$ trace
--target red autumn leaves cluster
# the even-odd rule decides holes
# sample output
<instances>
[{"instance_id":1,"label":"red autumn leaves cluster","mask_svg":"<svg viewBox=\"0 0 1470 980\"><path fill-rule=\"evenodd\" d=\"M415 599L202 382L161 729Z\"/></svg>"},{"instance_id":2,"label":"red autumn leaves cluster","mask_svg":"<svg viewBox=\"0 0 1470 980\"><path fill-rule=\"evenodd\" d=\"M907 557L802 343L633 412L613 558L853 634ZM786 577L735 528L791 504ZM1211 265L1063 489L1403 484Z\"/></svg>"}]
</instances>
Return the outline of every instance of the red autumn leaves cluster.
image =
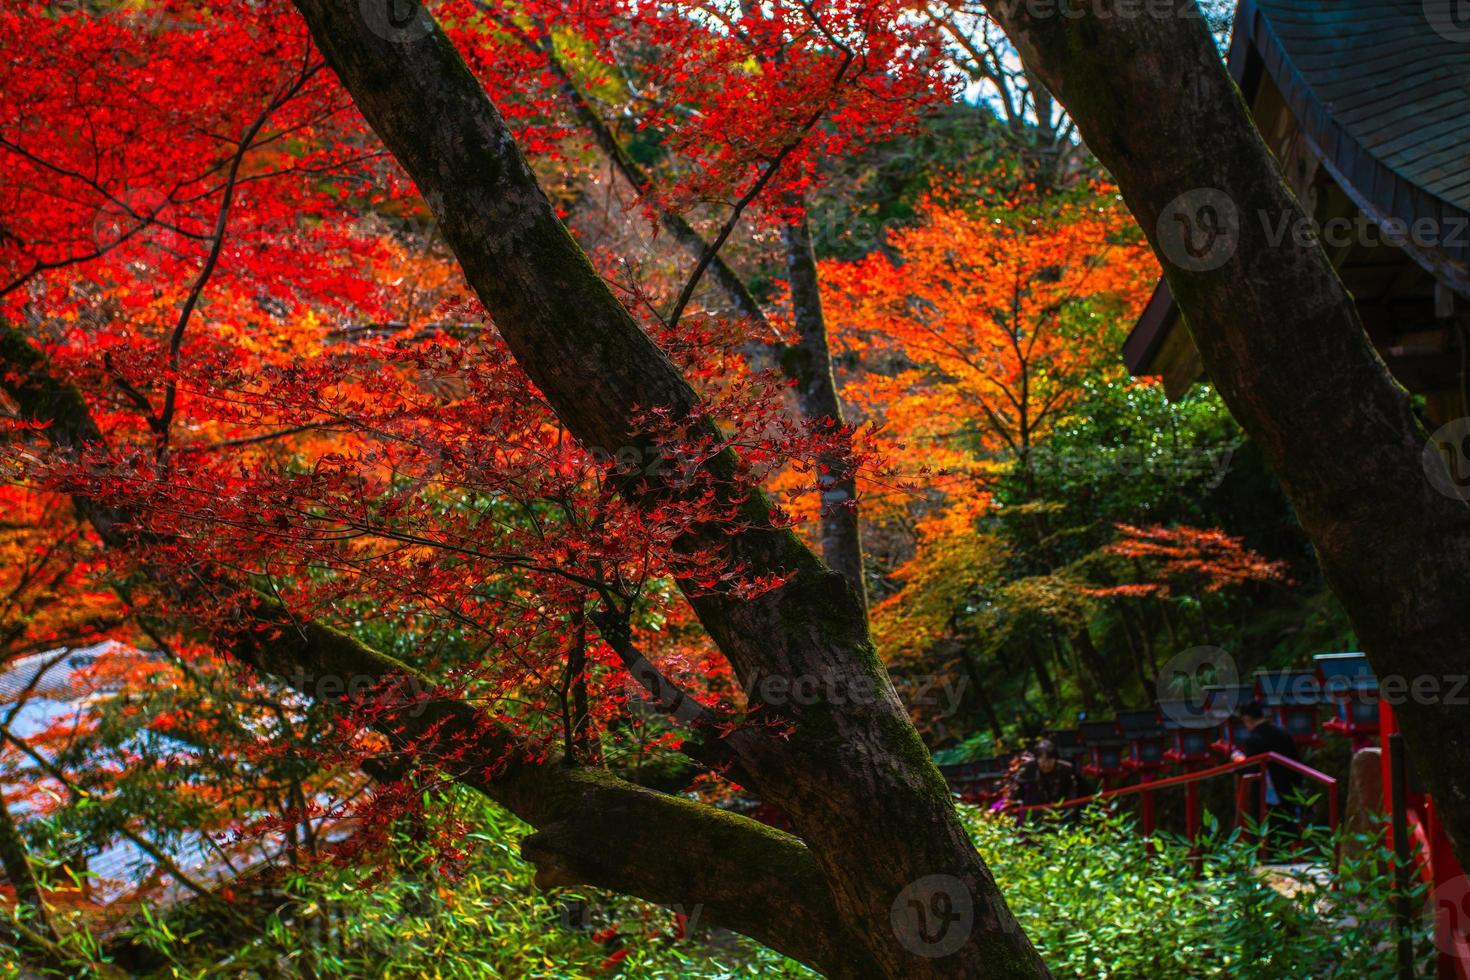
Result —
<instances>
[{"instance_id":1,"label":"red autumn leaves cluster","mask_svg":"<svg viewBox=\"0 0 1470 980\"><path fill-rule=\"evenodd\" d=\"M13 652L109 636L160 655L145 662L150 695L127 702L118 724L208 746L211 773L276 772L309 738L301 699L240 682L211 640L249 613L221 582L245 583L300 615L359 630L432 673L440 691L473 698L504 723L558 743L566 663L577 650L596 728L655 746L678 736L630 718L628 678L595 631L577 628L586 611L610 605L632 618L639 648L706 701L738 708L737 685L670 585L676 574L703 588L749 594L781 584L701 551L675 557L669 542L698 524L739 522L738 501L693 465L729 444L741 450L740 492L751 492L778 469L806 474L837 450L789 413L779 382L746 366L747 326L726 317L692 317L668 331L658 313L684 274L665 260L638 276L590 242L648 328L705 395L727 439L690 438L692 419L645 419L651 444L577 447L499 343L433 230L433 215L357 115L287 2L216 6L175 0L83 10L30 5L0 11L0 43L26 55L1 65L0 314L45 352L52 373L80 390L105 439L67 461L47 451L44 423L8 417L1 455L18 507L44 515L15 533L15 596L27 611ZM600 161L565 100L559 62L630 142L639 140L659 183L644 199L651 208L679 208L708 226L779 163L752 213L785 214L784 196L817 180L816 161L904 130L949 87L921 29L889 0L759 5L534 3L506 6L454 0L434 11L508 119L573 226ZM353 765L383 746L360 728L372 707L363 705L304 786L263 779L265 799L214 785L215 812L195 826L252 835L272 828L233 822L283 793L296 820L354 792ZM127 512L136 547L111 554L71 514L66 495L81 494ZM635 509L610 488L625 479L689 481L677 503ZM69 571L41 574L26 563L52 541L66 543ZM117 779L155 764L121 757L111 771ZM148 580L176 578L160 599Z\"/></svg>"},{"instance_id":2,"label":"red autumn leaves cluster","mask_svg":"<svg viewBox=\"0 0 1470 980\"><path fill-rule=\"evenodd\" d=\"M1120 524L1118 538L1103 549L1105 554L1128 561L1138 571L1139 581L1088 590L1090 594L1102 597L1144 597L1167 598L1176 587L1197 588L1209 593L1252 583L1286 582L1287 568L1284 562L1269 560L1244 545L1241 539L1216 529L1154 526L1142 527Z\"/></svg>"}]
</instances>

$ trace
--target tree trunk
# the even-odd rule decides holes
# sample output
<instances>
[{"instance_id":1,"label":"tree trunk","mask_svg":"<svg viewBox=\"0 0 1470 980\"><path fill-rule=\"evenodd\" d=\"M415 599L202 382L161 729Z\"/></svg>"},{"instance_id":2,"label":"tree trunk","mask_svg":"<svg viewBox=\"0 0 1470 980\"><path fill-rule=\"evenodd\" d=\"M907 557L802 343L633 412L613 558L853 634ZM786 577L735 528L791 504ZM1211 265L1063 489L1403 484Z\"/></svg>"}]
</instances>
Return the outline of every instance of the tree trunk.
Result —
<instances>
[{"instance_id":1,"label":"tree trunk","mask_svg":"<svg viewBox=\"0 0 1470 980\"><path fill-rule=\"evenodd\" d=\"M1094 682L1108 704L1115 712L1123 709L1121 694L1109 675L1106 664L1094 642L1087 624L1083 623L1073 635L1072 644L1087 671L1093 678Z\"/></svg>"},{"instance_id":2,"label":"tree trunk","mask_svg":"<svg viewBox=\"0 0 1470 980\"><path fill-rule=\"evenodd\" d=\"M779 367L795 385L801 413L810 422L843 425L843 414L834 378L826 324L809 226L803 210L802 220L783 229L783 243L797 342L780 349ZM865 609L867 604L855 476L847 459L830 458L822 461L828 472L818 477L821 496L820 543L824 561L852 585ZM645 194L652 179L630 156L552 51L546 51L552 71L561 82L563 94L579 120L635 191ZM749 319L774 340L775 332L742 278L716 253L709 262L708 273L738 314ZM681 215L660 206L660 223L696 260L710 248L704 237Z\"/></svg>"},{"instance_id":3,"label":"tree trunk","mask_svg":"<svg viewBox=\"0 0 1470 980\"><path fill-rule=\"evenodd\" d=\"M789 738L754 729L723 741L758 794L787 813L819 866L844 931L859 938L863 958L891 976L1037 975L1046 971L1007 908L954 811L952 799L873 650L863 611L850 586L807 551L789 530L777 528L764 495L735 490L736 460L729 451L706 463L715 480L742 494L742 526L694 527L678 547L721 550L733 566L788 576L783 587L751 599L686 587L691 605L740 678L776 676L818 696L805 704L748 695L789 726ZM704 417L691 386L621 306L555 215L498 112L428 13L412 5L421 27L402 39L385 37L365 23L361 5L350 0L297 0L316 41L370 124L434 205L444 236L509 348L572 434L586 447L651 449L653 440L633 419L654 408L676 421ZM936 947L904 921L946 904L970 910L974 928L945 928ZM660 503L678 488L643 485L625 488L637 502ZM669 837L641 851L668 859ZM711 438L719 438L707 420L694 424Z\"/></svg>"},{"instance_id":4,"label":"tree trunk","mask_svg":"<svg viewBox=\"0 0 1470 980\"><path fill-rule=\"evenodd\" d=\"M1145 652L1148 650L1145 624L1138 624L1138 632L1142 640L1135 639L1134 620L1127 605L1128 600L1124 599L1119 601L1116 607L1119 619L1119 624L1126 638L1132 663L1141 689L1146 696L1151 695L1154 680L1150 675L1150 669L1146 664Z\"/></svg>"},{"instance_id":5,"label":"tree trunk","mask_svg":"<svg viewBox=\"0 0 1470 980\"><path fill-rule=\"evenodd\" d=\"M562 94L583 126L636 193L646 194L652 179L629 155L612 130L589 101L548 43L542 52L552 73L561 84ZM749 290L743 278L717 253L711 259L707 272L711 281L723 292L737 314L752 320L767 338L774 338L775 334L764 312ZM710 243L681 214L659 205L657 214L664 229L696 260L706 253Z\"/></svg>"},{"instance_id":6,"label":"tree trunk","mask_svg":"<svg viewBox=\"0 0 1470 980\"><path fill-rule=\"evenodd\" d=\"M677 546L702 554L714 546L753 574L781 573L785 584L754 599L688 588L689 601L740 677L776 677L818 695L813 699L752 697L768 718L785 720L779 732L765 725L731 731L716 746L764 797L790 815L802 841L688 800L659 796L594 770L551 766L469 704L431 696L391 719L391 737L540 827L523 846L543 885L591 882L664 903L705 904L718 919L835 976L1030 977L1047 975L954 812L952 799L874 653L861 606L851 588L775 522L767 498L737 486L738 462L729 451L704 463L740 510L740 521L692 527ZM415 17L407 32L365 22L366 6L351 0L297 0L314 38L364 114L433 205L446 238L511 351L575 437L588 447L651 449L654 441L633 420L651 409L694 423L698 434L717 437L692 388L614 297L557 218L500 117L453 47L418 4L404 4ZM241 640L241 656L273 673L418 678L412 669L320 624L297 622L266 598L248 611L283 628L278 639L252 630ZM682 489L646 481L622 488L635 503L665 504ZM94 505L89 515L111 545L124 521ZM52 399L50 418L74 423L65 439L80 431L77 406Z\"/></svg>"},{"instance_id":7,"label":"tree trunk","mask_svg":"<svg viewBox=\"0 0 1470 980\"><path fill-rule=\"evenodd\" d=\"M1428 474L1442 475L1404 390L1393 380L1366 335L1356 308L1320 245L1272 235L1271 229L1304 227L1307 220L1226 72L1196 3L1179 0L1172 11L1113 10L1111 4L1079 6L1066 16L1047 16L1040 6L998 1L987 4L1027 63L1068 110L1089 147L1110 171L1164 266L1169 285L1210 379L1280 480L1376 672L1438 687L1438 695L1405 700L1396 709L1415 763L1438 807L1460 860L1470 860L1470 704L1447 695L1470 670L1470 618L1463 615L1470 584L1470 505L1437 489Z\"/></svg>"},{"instance_id":8,"label":"tree trunk","mask_svg":"<svg viewBox=\"0 0 1470 980\"><path fill-rule=\"evenodd\" d=\"M1046 662L1046 655L1033 640L1028 639L1024 645L1025 655L1030 666L1035 673L1040 688L1050 708L1054 707L1058 699L1058 694L1056 686Z\"/></svg>"},{"instance_id":9,"label":"tree trunk","mask_svg":"<svg viewBox=\"0 0 1470 980\"><path fill-rule=\"evenodd\" d=\"M812 425L838 430L845 424L834 375L809 224L803 208L801 220L783 227L783 240L797 341L782 353L783 370L795 383L802 414ZM846 578L865 611L867 603L854 469L850 460L839 456L818 460L825 472L818 475L821 498L820 540L823 557L828 566Z\"/></svg>"},{"instance_id":10,"label":"tree trunk","mask_svg":"<svg viewBox=\"0 0 1470 980\"><path fill-rule=\"evenodd\" d=\"M1080 679L1084 671L1079 657L1059 638L1055 625L1048 632L1048 640L1053 650L1054 660L1067 663L1079 678L1079 689L1084 709L1090 713L1096 709L1099 703L1097 692L1092 685L1081 683Z\"/></svg>"},{"instance_id":11,"label":"tree trunk","mask_svg":"<svg viewBox=\"0 0 1470 980\"><path fill-rule=\"evenodd\" d=\"M1148 606L1140 601L1135 605L1131 607L1136 615L1148 667L1151 675L1156 679L1160 667L1159 660L1153 638L1153 625L1148 614ZM1125 605L1133 601L1125 600Z\"/></svg>"},{"instance_id":12,"label":"tree trunk","mask_svg":"<svg viewBox=\"0 0 1470 980\"><path fill-rule=\"evenodd\" d=\"M972 683L977 701L996 740L1003 738L1003 728L993 702L989 696L983 673L975 656L967 645L960 650L960 655Z\"/></svg>"}]
</instances>

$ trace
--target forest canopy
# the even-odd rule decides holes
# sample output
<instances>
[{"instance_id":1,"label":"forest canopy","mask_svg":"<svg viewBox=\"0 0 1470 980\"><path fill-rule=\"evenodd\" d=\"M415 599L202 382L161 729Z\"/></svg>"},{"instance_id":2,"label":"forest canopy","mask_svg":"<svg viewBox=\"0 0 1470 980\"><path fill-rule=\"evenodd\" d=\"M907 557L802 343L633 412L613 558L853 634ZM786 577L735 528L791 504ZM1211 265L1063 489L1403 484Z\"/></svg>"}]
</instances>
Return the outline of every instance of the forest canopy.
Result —
<instances>
[{"instance_id":1,"label":"forest canopy","mask_svg":"<svg viewBox=\"0 0 1470 980\"><path fill-rule=\"evenodd\" d=\"M1239 836L1157 846L1208 878L1197 890L1132 844L1127 816L1098 812L1040 842L953 793L938 769L1026 750L1038 736L1169 696L1177 658L1219 648L1238 678L1361 646L1385 664L1401 639L1370 546L1337 526L1346 508L1313 481L1332 474L1280 429L1310 422L1266 352L1236 341L1259 290L1307 302L1307 292L1234 269L1183 272L1156 240L1166 181L1136 172L1146 126L1082 88L1129 44L1187 54L1209 107L1225 103L1223 5L1160 21L1079 17L1097 51L1079 56L1017 5L866 0L361 1L71 0L9 5L0 16L0 757L1 959L15 975L626 976L857 976L1230 975L1277 954L1273 975L1312 975L1335 955L1365 975L1392 960L1383 922L1263 881ZM1119 351L1167 274L1214 383L1167 394L1156 378L1130 376ZM1416 468L1423 433L1369 347L1393 446L1374 466ZM1465 523L1408 497L1407 477L1352 513ZM1348 867L1365 908L1393 886L1368 839ZM1178 918L1178 946L1142 941L1152 915ZM1110 882L1141 897L1129 911L1086 898ZM1299 937L1289 952L1263 953L1253 935L1279 927ZM1426 769L1435 795L1464 783L1449 762ZM1159 90L1120 77L1131 110ZM1421 747L1429 716L1405 711L1404 731ZM1329 862L1337 841L1306 835L1312 861ZM924 910L965 927L934 941ZM1427 597L1440 579L1414 566Z\"/></svg>"}]
</instances>

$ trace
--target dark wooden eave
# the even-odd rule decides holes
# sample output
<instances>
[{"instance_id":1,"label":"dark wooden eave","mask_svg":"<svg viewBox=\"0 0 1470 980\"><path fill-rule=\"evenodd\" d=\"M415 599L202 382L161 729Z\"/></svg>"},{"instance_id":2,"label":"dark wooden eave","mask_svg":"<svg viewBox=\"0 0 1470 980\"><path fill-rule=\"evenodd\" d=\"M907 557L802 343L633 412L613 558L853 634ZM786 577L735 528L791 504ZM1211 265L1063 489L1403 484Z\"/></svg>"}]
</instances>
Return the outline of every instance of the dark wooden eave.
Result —
<instances>
[{"instance_id":1,"label":"dark wooden eave","mask_svg":"<svg viewBox=\"0 0 1470 980\"><path fill-rule=\"evenodd\" d=\"M1449 24L1449 0L1242 0L1237 8L1228 65L1246 100L1257 112L1273 99L1283 102L1309 151L1351 205L1376 224L1395 218L1410 226L1427 218L1438 231L1433 245L1403 244L1401 254L1448 293L1470 300L1470 40L1446 36L1432 27L1428 15L1444 15L1441 24ZM1174 398L1200 373L1166 284L1162 280L1123 348L1124 363L1134 375L1163 375Z\"/></svg>"}]
</instances>

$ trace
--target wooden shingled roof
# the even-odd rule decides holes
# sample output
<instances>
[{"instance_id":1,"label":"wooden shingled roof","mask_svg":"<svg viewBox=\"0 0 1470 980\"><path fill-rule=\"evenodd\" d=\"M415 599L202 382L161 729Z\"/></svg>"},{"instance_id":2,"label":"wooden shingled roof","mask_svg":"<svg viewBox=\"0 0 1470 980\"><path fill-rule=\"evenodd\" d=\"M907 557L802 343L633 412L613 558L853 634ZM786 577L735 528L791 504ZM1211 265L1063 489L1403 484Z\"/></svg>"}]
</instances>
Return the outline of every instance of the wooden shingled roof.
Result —
<instances>
[{"instance_id":1,"label":"wooden shingled roof","mask_svg":"<svg viewBox=\"0 0 1470 980\"><path fill-rule=\"evenodd\" d=\"M1444 201L1470 211L1470 19L1460 41L1426 28L1424 0L1269 0L1256 0L1267 17L1266 26L1280 42L1262 50L1284 50L1305 89L1291 102L1298 118L1312 130L1320 147L1332 158L1348 161L1336 135L1341 131L1389 170Z\"/></svg>"},{"instance_id":2,"label":"wooden shingled roof","mask_svg":"<svg viewBox=\"0 0 1470 980\"><path fill-rule=\"evenodd\" d=\"M1429 247L1407 242L1403 252L1448 289L1470 299L1470 19L1463 14L1464 0L1239 0L1228 63L1249 104L1267 84L1277 90L1324 169L1358 209L1377 223L1396 218L1409 226L1424 218L1434 223L1436 242ZM1189 341L1174 329L1178 314L1163 280L1123 349L1124 361L1134 374L1155 373L1159 362L1182 356L1174 349Z\"/></svg>"},{"instance_id":3,"label":"wooden shingled roof","mask_svg":"<svg viewBox=\"0 0 1470 980\"><path fill-rule=\"evenodd\" d=\"M1455 0L1241 0L1231 55L1232 69L1245 52L1235 50L1248 40L1336 181L1371 215L1405 219L1470 220L1470 20L1453 19ZM1449 240L1443 248L1458 266L1460 284L1470 294L1470 240Z\"/></svg>"}]
</instances>

